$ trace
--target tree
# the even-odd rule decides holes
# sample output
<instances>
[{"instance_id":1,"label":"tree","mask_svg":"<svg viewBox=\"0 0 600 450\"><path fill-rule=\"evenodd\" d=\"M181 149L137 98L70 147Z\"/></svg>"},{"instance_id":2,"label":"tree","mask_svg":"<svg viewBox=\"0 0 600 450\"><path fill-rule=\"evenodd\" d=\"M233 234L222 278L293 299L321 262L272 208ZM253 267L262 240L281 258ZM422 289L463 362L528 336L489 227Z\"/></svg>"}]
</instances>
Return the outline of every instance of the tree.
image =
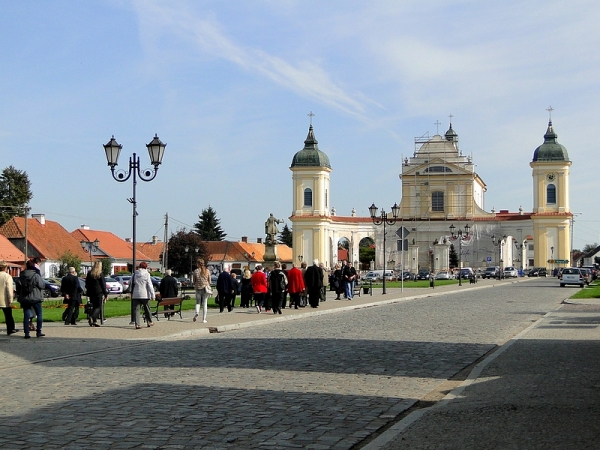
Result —
<instances>
[{"instance_id":1,"label":"tree","mask_svg":"<svg viewBox=\"0 0 600 450\"><path fill-rule=\"evenodd\" d=\"M194 230L199 236L201 240L208 241L223 241L226 235L220 226L220 219L217 218L215 210L210 205L207 209L203 209L201 215L199 215L199 221L194 226Z\"/></svg>"},{"instance_id":2,"label":"tree","mask_svg":"<svg viewBox=\"0 0 600 450\"><path fill-rule=\"evenodd\" d=\"M287 224L285 224L279 236L279 242L280 244L284 244L291 248L293 245L293 234L292 230L290 230Z\"/></svg>"},{"instance_id":3,"label":"tree","mask_svg":"<svg viewBox=\"0 0 600 450\"><path fill-rule=\"evenodd\" d=\"M190 273L192 267L195 267L195 259L200 258L206 260L208 256L206 248L200 236L196 233L183 229L172 234L168 242L168 259L170 268L180 275ZM194 252L197 247L199 252ZM188 252L184 251L187 246Z\"/></svg>"},{"instance_id":4,"label":"tree","mask_svg":"<svg viewBox=\"0 0 600 450\"><path fill-rule=\"evenodd\" d=\"M455 249L453 244L450 245L449 254L449 264L450 268L454 268L458 267L458 255Z\"/></svg>"},{"instance_id":5,"label":"tree","mask_svg":"<svg viewBox=\"0 0 600 450\"><path fill-rule=\"evenodd\" d=\"M596 249L598 246L597 242L592 244L587 244L583 247L582 251L583 253L587 253L591 251Z\"/></svg>"},{"instance_id":6,"label":"tree","mask_svg":"<svg viewBox=\"0 0 600 450\"><path fill-rule=\"evenodd\" d=\"M24 216L27 210L27 206L33 196L30 189L31 185L26 171L20 171L11 165L3 170L0 176L0 226L16 216Z\"/></svg>"},{"instance_id":7,"label":"tree","mask_svg":"<svg viewBox=\"0 0 600 450\"><path fill-rule=\"evenodd\" d=\"M74 267L77 274L80 274L81 270L81 265L82 261L81 258L73 254L67 250L63 255L58 258L59 263L59 267L57 275L60 279L69 273L68 270L69 267Z\"/></svg>"},{"instance_id":8,"label":"tree","mask_svg":"<svg viewBox=\"0 0 600 450\"><path fill-rule=\"evenodd\" d=\"M359 243L359 260L362 267L370 268L370 263L375 260L375 241L369 237L364 237Z\"/></svg>"},{"instance_id":9,"label":"tree","mask_svg":"<svg viewBox=\"0 0 600 450\"><path fill-rule=\"evenodd\" d=\"M104 276L110 276L112 269L112 264L113 260L110 258L102 258L100 260L102 264L102 272Z\"/></svg>"}]
</instances>

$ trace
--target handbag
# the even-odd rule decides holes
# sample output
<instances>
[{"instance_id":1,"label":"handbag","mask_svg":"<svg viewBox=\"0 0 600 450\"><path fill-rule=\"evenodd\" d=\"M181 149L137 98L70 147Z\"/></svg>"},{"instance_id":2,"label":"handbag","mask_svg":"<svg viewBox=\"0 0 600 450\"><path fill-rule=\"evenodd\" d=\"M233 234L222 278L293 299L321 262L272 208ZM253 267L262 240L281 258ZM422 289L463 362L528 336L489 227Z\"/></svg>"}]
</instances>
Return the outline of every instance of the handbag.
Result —
<instances>
[{"instance_id":1,"label":"handbag","mask_svg":"<svg viewBox=\"0 0 600 450\"><path fill-rule=\"evenodd\" d=\"M94 305L90 302L89 301L85 304L84 309L85 314L90 315L92 315L94 309Z\"/></svg>"},{"instance_id":2,"label":"handbag","mask_svg":"<svg viewBox=\"0 0 600 450\"><path fill-rule=\"evenodd\" d=\"M210 294L212 294L212 289L210 285L206 285L204 288L205 293Z\"/></svg>"}]
</instances>

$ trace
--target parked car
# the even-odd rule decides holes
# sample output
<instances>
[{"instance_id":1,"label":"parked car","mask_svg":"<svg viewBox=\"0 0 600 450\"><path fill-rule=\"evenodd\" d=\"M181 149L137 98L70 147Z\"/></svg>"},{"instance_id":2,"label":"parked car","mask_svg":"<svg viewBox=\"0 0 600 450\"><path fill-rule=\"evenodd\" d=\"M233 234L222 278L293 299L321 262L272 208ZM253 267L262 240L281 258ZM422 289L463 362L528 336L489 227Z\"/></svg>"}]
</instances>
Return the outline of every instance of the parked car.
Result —
<instances>
[{"instance_id":1,"label":"parked car","mask_svg":"<svg viewBox=\"0 0 600 450\"><path fill-rule=\"evenodd\" d=\"M535 267L531 269L528 274L528 277L546 277L547 275L547 273L546 268L536 267Z\"/></svg>"},{"instance_id":2,"label":"parked car","mask_svg":"<svg viewBox=\"0 0 600 450\"><path fill-rule=\"evenodd\" d=\"M45 284L45 288L43 294L45 298L53 297L57 297L61 295L60 287L60 283L56 283L51 281L48 279L44 279Z\"/></svg>"},{"instance_id":3,"label":"parked car","mask_svg":"<svg viewBox=\"0 0 600 450\"><path fill-rule=\"evenodd\" d=\"M417 280L429 280L431 275L429 271L427 270L419 270L418 274L417 275Z\"/></svg>"},{"instance_id":4,"label":"parked car","mask_svg":"<svg viewBox=\"0 0 600 450\"><path fill-rule=\"evenodd\" d=\"M472 268L468 267L466 267L461 269L460 268L459 276L460 278L465 279L470 279L471 277L475 277L475 274Z\"/></svg>"},{"instance_id":5,"label":"parked car","mask_svg":"<svg viewBox=\"0 0 600 450\"><path fill-rule=\"evenodd\" d=\"M482 276L484 278L489 278L487 279L495 278L497 277L500 270L501 269L497 266L490 266L485 269L485 271Z\"/></svg>"},{"instance_id":6,"label":"parked car","mask_svg":"<svg viewBox=\"0 0 600 450\"><path fill-rule=\"evenodd\" d=\"M503 271L503 274L505 278L517 278L518 276L518 271L514 267L508 266L510 267L505 267Z\"/></svg>"},{"instance_id":7,"label":"parked car","mask_svg":"<svg viewBox=\"0 0 600 450\"><path fill-rule=\"evenodd\" d=\"M211 275L211 279L210 283L212 287L216 286L218 277L218 275L213 275L215 274Z\"/></svg>"},{"instance_id":8,"label":"parked car","mask_svg":"<svg viewBox=\"0 0 600 450\"><path fill-rule=\"evenodd\" d=\"M404 280L405 281L412 281L416 280L416 275L411 272L407 271L405 271L404 273L403 271L402 277ZM401 279L401 277L399 277L399 282Z\"/></svg>"},{"instance_id":9,"label":"parked car","mask_svg":"<svg viewBox=\"0 0 600 450\"><path fill-rule=\"evenodd\" d=\"M123 293L129 293L130 291L131 275L116 275L111 278L113 278L121 284L123 289L122 290Z\"/></svg>"},{"instance_id":10,"label":"parked car","mask_svg":"<svg viewBox=\"0 0 600 450\"><path fill-rule=\"evenodd\" d=\"M588 285L589 285L592 280L592 274L590 269L586 268L580 268L582 275L587 286Z\"/></svg>"},{"instance_id":11,"label":"parked car","mask_svg":"<svg viewBox=\"0 0 600 450\"><path fill-rule=\"evenodd\" d=\"M152 276L149 278L151 278L154 290L156 291L154 292L158 292L159 290L161 280L162 279L156 276Z\"/></svg>"},{"instance_id":12,"label":"parked car","mask_svg":"<svg viewBox=\"0 0 600 450\"><path fill-rule=\"evenodd\" d=\"M183 278L183 277L177 279L180 284L180 288L185 289L189 289L194 287L193 283L191 278Z\"/></svg>"},{"instance_id":13,"label":"parked car","mask_svg":"<svg viewBox=\"0 0 600 450\"><path fill-rule=\"evenodd\" d=\"M584 266L581 268L589 269L591 273L592 279L592 280L596 280L597 279L598 271L595 266Z\"/></svg>"},{"instance_id":14,"label":"parked car","mask_svg":"<svg viewBox=\"0 0 600 450\"><path fill-rule=\"evenodd\" d=\"M113 278L109 277L105 277L106 287L109 294L121 294L123 291L123 287L120 282Z\"/></svg>"},{"instance_id":15,"label":"parked car","mask_svg":"<svg viewBox=\"0 0 600 450\"><path fill-rule=\"evenodd\" d=\"M559 279L560 287L564 287L568 284L580 285L578 286L583 289L585 281L581 272L580 268L564 268L561 275Z\"/></svg>"},{"instance_id":16,"label":"parked car","mask_svg":"<svg viewBox=\"0 0 600 450\"><path fill-rule=\"evenodd\" d=\"M379 277L377 273L372 272L368 272L363 278L362 276L362 281L365 282L375 282L379 281Z\"/></svg>"},{"instance_id":17,"label":"parked car","mask_svg":"<svg viewBox=\"0 0 600 450\"><path fill-rule=\"evenodd\" d=\"M450 280L452 279L452 275L449 272L445 271L441 271L437 274L435 275L435 279L438 280Z\"/></svg>"}]
</instances>

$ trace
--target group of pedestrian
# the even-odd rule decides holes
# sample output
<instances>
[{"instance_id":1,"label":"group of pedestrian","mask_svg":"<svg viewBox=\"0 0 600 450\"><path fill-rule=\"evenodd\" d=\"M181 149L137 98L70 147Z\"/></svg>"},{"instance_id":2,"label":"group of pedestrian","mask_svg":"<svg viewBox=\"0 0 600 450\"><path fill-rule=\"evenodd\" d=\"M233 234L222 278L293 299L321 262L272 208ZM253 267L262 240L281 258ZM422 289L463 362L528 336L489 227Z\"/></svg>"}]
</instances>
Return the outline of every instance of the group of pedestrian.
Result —
<instances>
[{"instance_id":1,"label":"group of pedestrian","mask_svg":"<svg viewBox=\"0 0 600 450\"><path fill-rule=\"evenodd\" d=\"M359 277L359 274L353 266L352 262L344 260L340 263L336 264L330 278L330 284L335 288L336 296L335 300L341 300L341 295L343 295L345 299L352 300L354 292L354 288Z\"/></svg>"}]
</instances>

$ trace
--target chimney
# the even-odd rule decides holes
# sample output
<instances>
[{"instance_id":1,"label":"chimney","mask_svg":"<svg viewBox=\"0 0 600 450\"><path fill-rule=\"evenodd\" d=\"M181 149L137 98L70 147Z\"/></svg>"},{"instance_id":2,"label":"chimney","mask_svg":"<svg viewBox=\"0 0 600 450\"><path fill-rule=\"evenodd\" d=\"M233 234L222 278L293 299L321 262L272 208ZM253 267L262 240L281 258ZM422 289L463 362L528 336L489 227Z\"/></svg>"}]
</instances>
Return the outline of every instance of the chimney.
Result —
<instances>
[{"instance_id":1,"label":"chimney","mask_svg":"<svg viewBox=\"0 0 600 450\"><path fill-rule=\"evenodd\" d=\"M257 242L258 244L262 244L262 238L257 238Z\"/></svg>"},{"instance_id":2,"label":"chimney","mask_svg":"<svg viewBox=\"0 0 600 450\"><path fill-rule=\"evenodd\" d=\"M84 230L90 230L90 227L88 226L89 225L84 224L80 225L80 228Z\"/></svg>"},{"instance_id":3,"label":"chimney","mask_svg":"<svg viewBox=\"0 0 600 450\"><path fill-rule=\"evenodd\" d=\"M243 243L247 243L248 241L248 237L246 236L242 236L241 240Z\"/></svg>"},{"instance_id":4,"label":"chimney","mask_svg":"<svg viewBox=\"0 0 600 450\"><path fill-rule=\"evenodd\" d=\"M33 218L39 221L41 225L45 225L45 214L32 214L32 218Z\"/></svg>"},{"instance_id":5,"label":"chimney","mask_svg":"<svg viewBox=\"0 0 600 450\"><path fill-rule=\"evenodd\" d=\"M158 240L158 236L154 235L153 237L152 235L152 245L157 245Z\"/></svg>"}]
</instances>

